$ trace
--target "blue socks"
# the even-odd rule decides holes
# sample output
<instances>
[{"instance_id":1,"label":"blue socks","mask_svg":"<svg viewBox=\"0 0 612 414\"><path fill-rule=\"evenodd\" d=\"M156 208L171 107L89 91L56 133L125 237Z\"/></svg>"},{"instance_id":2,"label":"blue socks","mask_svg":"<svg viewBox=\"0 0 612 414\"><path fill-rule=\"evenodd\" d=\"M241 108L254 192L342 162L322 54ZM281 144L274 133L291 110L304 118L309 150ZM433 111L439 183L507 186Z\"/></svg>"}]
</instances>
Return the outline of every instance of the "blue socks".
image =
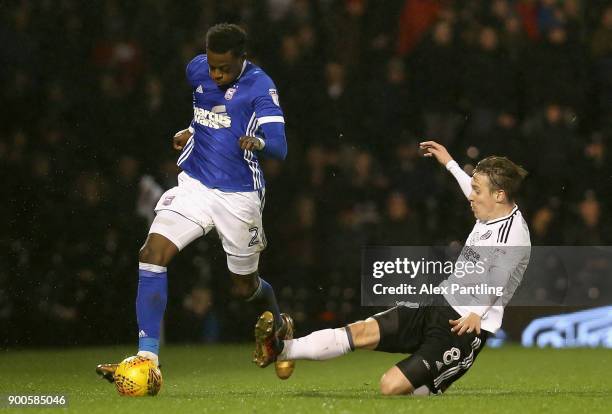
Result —
<instances>
[{"instance_id":1,"label":"blue socks","mask_svg":"<svg viewBox=\"0 0 612 414\"><path fill-rule=\"evenodd\" d=\"M258 287L251 297L247 299L248 302L252 302L256 304L261 305L264 310L268 310L274 315L275 329L279 329L282 325L279 307L277 303L274 291L271 285L263 279L259 278L259 285Z\"/></svg>"},{"instance_id":2,"label":"blue socks","mask_svg":"<svg viewBox=\"0 0 612 414\"><path fill-rule=\"evenodd\" d=\"M139 352L144 351L159 355L160 330L167 302L167 268L160 266L144 263L139 263L139 275L138 292L136 300L136 310L139 334ZM260 305L262 309L271 311L274 315L275 329L279 329L282 324L280 312L272 285L259 277L259 286L253 294L247 301Z\"/></svg>"},{"instance_id":3,"label":"blue socks","mask_svg":"<svg viewBox=\"0 0 612 414\"><path fill-rule=\"evenodd\" d=\"M139 263L139 275L138 292L136 300L136 309L139 334L139 351L145 351L159 355L159 344L161 324L163 319L167 301L167 268L160 266L144 263Z\"/></svg>"}]
</instances>

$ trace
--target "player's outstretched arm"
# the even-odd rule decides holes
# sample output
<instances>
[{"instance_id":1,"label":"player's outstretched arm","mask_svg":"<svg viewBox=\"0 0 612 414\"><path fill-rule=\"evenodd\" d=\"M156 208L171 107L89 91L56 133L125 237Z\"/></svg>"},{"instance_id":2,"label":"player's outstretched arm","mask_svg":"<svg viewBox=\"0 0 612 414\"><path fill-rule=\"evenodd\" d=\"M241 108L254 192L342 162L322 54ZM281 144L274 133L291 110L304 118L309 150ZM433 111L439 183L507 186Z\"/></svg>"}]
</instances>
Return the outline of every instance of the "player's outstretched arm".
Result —
<instances>
[{"instance_id":1,"label":"player's outstretched arm","mask_svg":"<svg viewBox=\"0 0 612 414\"><path fill-rule=\"evenodd\" d=\"M446 148L442 145L434 141L427 141L419 143L420 149L423 150L425 157L434 157L441 165L445 166L451 161L453 161L453 159L448 152Z\"/></svg>"},{"instance_id":2,"label":"player's outstretched arm","mask_svg":"<svg viewBox=\"0 0 612 414\"><path fill-rule=\"evenodd\" d=\"M422 154L426 157L434 157L441 164L447 168L455 178L459 184L459 185L467 199L472 191L471 184L471 179L469 175L462 170L454 159L450 155L444 146L434 141L426 141L420 143L420 149L425 152Z\"/></svg>"}]
</instances>

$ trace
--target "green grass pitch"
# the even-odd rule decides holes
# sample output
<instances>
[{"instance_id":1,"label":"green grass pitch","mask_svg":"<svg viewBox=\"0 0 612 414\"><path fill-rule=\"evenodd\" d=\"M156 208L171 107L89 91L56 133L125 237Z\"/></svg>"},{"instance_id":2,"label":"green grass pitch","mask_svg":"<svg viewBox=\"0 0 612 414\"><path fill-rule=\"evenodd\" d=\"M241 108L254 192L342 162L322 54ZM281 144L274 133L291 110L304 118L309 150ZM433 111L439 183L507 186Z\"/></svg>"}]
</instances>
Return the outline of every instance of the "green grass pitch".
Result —
<instances>
[{"instance_id":1,"label":"green grass pitch","mask_svg":"<svg viewBox=\"0 0 612 414\"><path fill-rule=\"evenodd\" d=\"M118 396L113 386L95 376L94 367L99 362L116 361L133 353L132 347L28 351L0 351L0 395L15 394L66 394L69 399L69 408L0 408L1 412L49 413L59 411L86 413L204 413L213 412L292 413L395 413L402 412L435 413L612 413L612 351L603 349L576 349L570 350L526 349L515 346L483 350L472 369L442 396L428 397L382 397L378 391L378 381L382 373L403 356L362 351L332 361L322 362L298 362L293 377L285 381L276 379L273 367L262 370L250 362L251 347L243 345L220 346L167 346L162 349L164 385L158 397L131 398Z\"/></svg>"}]
</instances>

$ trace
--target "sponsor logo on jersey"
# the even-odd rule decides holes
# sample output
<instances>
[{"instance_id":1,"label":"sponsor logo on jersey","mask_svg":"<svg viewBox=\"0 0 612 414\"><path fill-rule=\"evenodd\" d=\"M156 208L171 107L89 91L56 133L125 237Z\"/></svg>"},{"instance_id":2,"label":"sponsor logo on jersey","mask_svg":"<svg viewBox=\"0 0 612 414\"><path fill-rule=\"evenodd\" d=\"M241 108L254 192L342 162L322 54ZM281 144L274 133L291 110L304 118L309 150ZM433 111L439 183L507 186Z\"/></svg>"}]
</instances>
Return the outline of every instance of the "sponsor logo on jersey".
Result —
<instances>
[{"instance_id":1,"label":"sponsor logo on jersey","mask_svg":"<svg viewBox=\"0 0 612 414\"><path fill-rule=\"evenodd\" d=\"M170 205L175 197L176 196L167 196L162 203L162 205L166 206Z\"/></svg>"},{"instance_id":2,"label":"sponsor logo on jersey","mask_svg":"<svg viewBox=\"0 0 612 414\"><path fill-rule=\"evenodd\" d=\"M464 258L468 261L475 263L481 260L481 255L474 250L471 246L464 246L464 248L461 253Z\"/></svg>"},{"instance_id":3,"label":"sponsor logo on jersey","mask_svg":"<svg viewBox=\"0 0 612 414\"><path fill-rule=\"evenodd\" d=\"M236 88L229 88L226 92L224 96L225 99L227 100L231 100L233 97L236 91Z\"/></svg>"},{"instance_id":4,"label":"sponsor logo on jersey","mask_svg":"<svg viewBox=\"0 0 612 414\"><path fill-rule=\"evenodd\" d=\"M231 119L225 111L225 106L223 105L213 107L211 111L196 107L194 107L194 121L199 124L205 126L215 129L228 128L231 126Z\"/></svg>"},{"instance_id":5,"label":"sponsor logo on jersey","mask_svg":"<svg viewBox=\"0 0 612 414\"><path fill-rule=\"evenodd\" d=\"M145 331L144 330L140 330L139 333L139 338L147 337L147 335Z\"/></svg>"},{"instance_id":6,"label":"sponsor logo on jersey","mask_svg":"<svg viewBox=\"0 0 612 414\"><path fill-rule=\"evenodd\" d=\"M443 363L439 361L434 362L436 363L437 370L439 371L443 365Z\"/></svg>"},{"instance_id":7,"label":"sponsor logo on jersey","mask_svg":"<svg viewBox=\"0 0 612 414\"><path fill-rule=\"evenodd\" d=\"M492 234L492 231L490 230L489 229L486 233L481 236L480 235L480 240L485 240L489 238Z\"/></svg>"},{"instance_id":8,"label":"sponsor logo on jersey","mask_svg":"<svg viewBox=\"0 0 612 414\"><path fill-rule=\"evenodd\" d=\"M432 369L431 368L429 363L427 362L429 361L423 360L422 361L427 369L428 370Z\"/></svg>"},{"instance_id":9,"label":"sponsor logo on jersey","mask_svg":"<svg viewBox=\"0 0 612 414\"><path fill-rule=\"evenodd\" d=\"M203 87L204 86L200 85L196 88L196 92L199 93L203 93Z\"/></svg>"},{"instance_id":10,"label":"sponsor logo on jersey","mask_svg":"<svg viewBox=\"0 0 612 414\"><path fill-rule=\"evenodd\" d=\"M279 97L276 89L269 89L269 93L275 105L280 106L279 99Z\"/></svg>"}]
</instances>

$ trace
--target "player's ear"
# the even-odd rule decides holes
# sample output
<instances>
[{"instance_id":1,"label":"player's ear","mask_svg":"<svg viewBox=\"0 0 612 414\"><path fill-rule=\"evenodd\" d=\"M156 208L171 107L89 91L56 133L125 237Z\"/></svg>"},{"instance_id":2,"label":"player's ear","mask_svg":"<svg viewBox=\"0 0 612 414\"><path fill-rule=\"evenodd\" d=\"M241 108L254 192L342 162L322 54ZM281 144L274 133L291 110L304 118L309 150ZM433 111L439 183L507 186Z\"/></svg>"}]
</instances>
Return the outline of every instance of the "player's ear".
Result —
<instances>
[{"instance_id":1,"label":"player's ear","mask_svg":"<svg viewBox=\"0 0 612 414\"><path fill-rule=\"evenodd\" d=\"M504 190L497 190L495 195L496 199L496 202L500 203L504 203L506 200L506 194Z\"/></svg>"}]
</instances>

